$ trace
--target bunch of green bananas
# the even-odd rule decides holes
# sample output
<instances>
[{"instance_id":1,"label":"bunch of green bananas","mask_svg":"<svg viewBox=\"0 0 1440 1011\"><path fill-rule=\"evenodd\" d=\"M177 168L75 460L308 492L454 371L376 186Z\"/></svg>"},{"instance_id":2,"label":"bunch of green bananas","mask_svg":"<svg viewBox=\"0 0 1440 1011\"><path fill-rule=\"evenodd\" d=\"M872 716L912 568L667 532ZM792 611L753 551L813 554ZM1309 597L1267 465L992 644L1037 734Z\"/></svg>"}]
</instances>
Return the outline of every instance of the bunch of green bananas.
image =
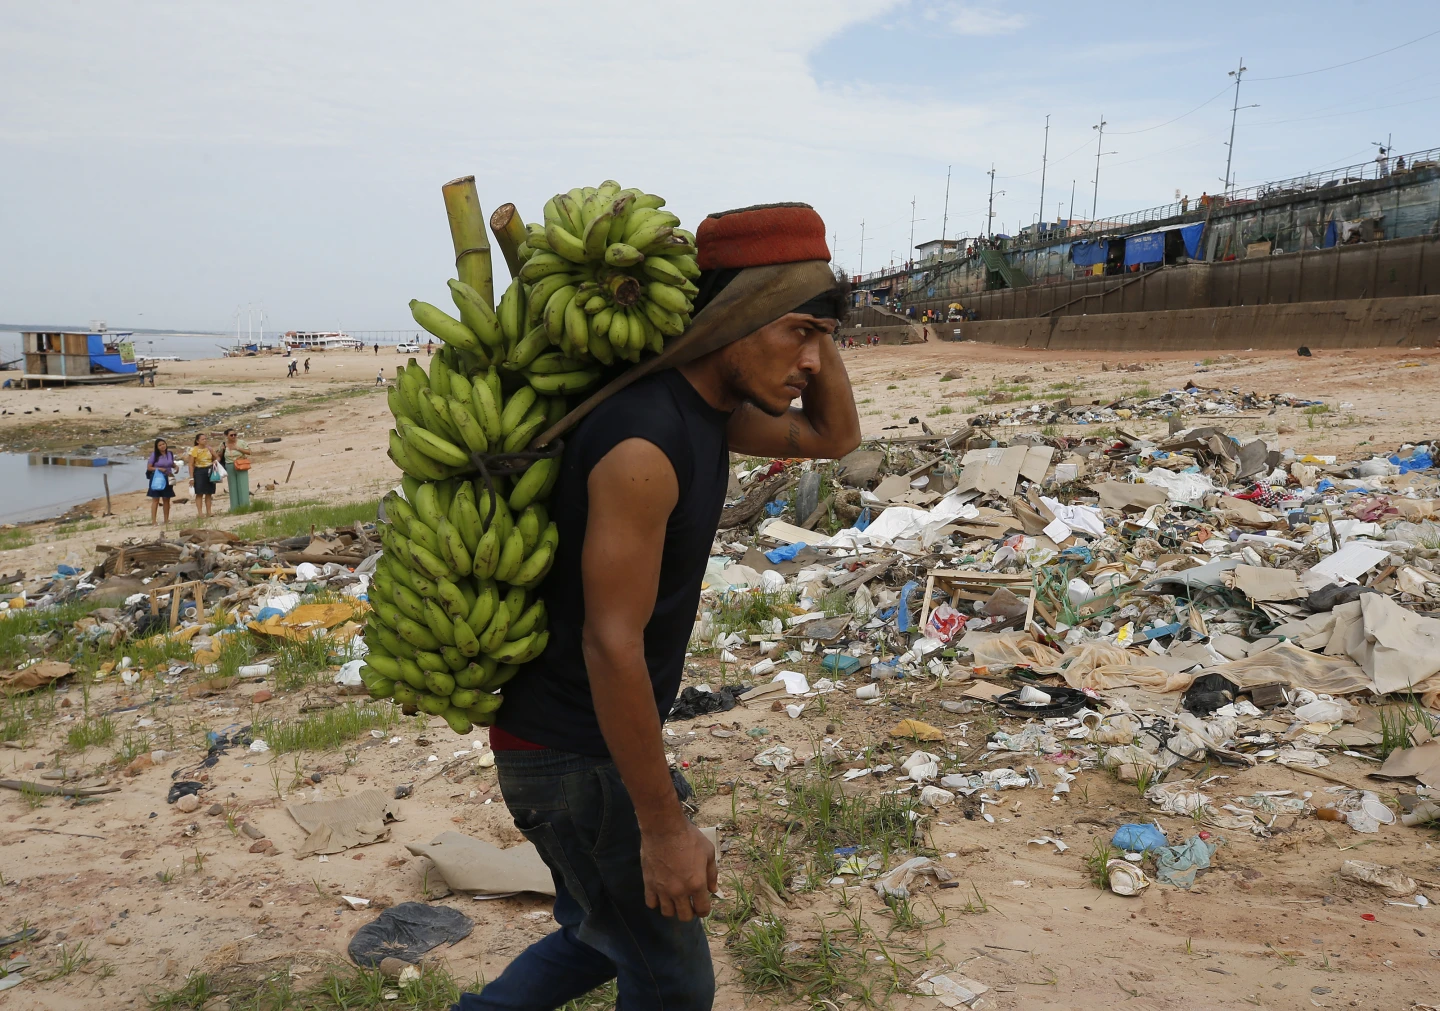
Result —
<instances>
[{"instance_id":1,"label":"bunch of green bananas","mask_svg":"<svg viewBox=\"0 0 1440 1011\"><path fill-rule=\"evenodd\" d=\"M455 350L449 347L433 358L429 375L412 357L386 395L396 425L389 434L391 460L407 475L425 481L443 480L470 469L471 453L514 453L525 449L534 437L568 413L564 386L548 395L537 392L534 383L515 387L516 380L493 367L468 375L449 364ZM544 487L547 495L556 469L532 467L520 480L530 490L527 503ZM507 384L513 387L507 397L505 390Z\"/></svg>"},{"instance_id":2,"label":"bunch of green bananas","mask_svg":"<svg viewBox=\"0 0 1440 1011\"><path fill-rule=\"evenodd\" d=\"M458 734L492 722L503 698L496 691L545 648L549 638L545 605L535 592L552 565L559 538L544 504L559 475L559 457L537 459L518 475L493 479L493 497L482 479L458 476L471 471L471 453L512 453L525 449L537 433L567 413L564 394L543 395L511 373L506 375L452 344L433 357L429 373L412 357L387 395L396 424L390 435L390 456L403 472L401 488L382 499L387 520L379 531L384 550L372 576L368 595L372 610L363 635L369 651L361 675L373 698L392 698L407 710L441 715Z\"/></svg>"},{"instance_id":3,"label":"bunch of green bananas","mask_svg":"<svg viewBox=\"0 0 1440 1011\"><path fill-rule=\"evenodd\" d=\"M540 655L549 641L545 604L534 592L550 569L558 542L556 527L523 478L537 472L553 473L555 460L538 460L508 495L492 495L469 479L421 481L407 474L403 480L404 495L391 491L383 501L388 522L379 531L384 550L370 581L369 598L372 611L365 630L366 664L361 673L373 698L393 698L404 706L443 717L459 733L467 733L472 724L489 725L502 700L494 691L515 675L520 665Z\"/></svg>"},{"instance_id":4,"label":"bunch of green bananas","mask_svg":"<svg viewBox=\"0 0 1440 1011\"><path fill-rule=\"evenodd\" d=\"M679 218L663 209L663 198L607 180L598 187L575 188L546 202L543 224L530 224L517 252L523 266L498 303L497 320L507 351L504 366L525 373L532 383L549 383L545 377L609 365L618 360L638 362L643 352L659 353L666 339L680 335L689 323L699 274L693 235L679 227ZM552 345L560 354L541 354Z\"/></svg>"}]
</instances>

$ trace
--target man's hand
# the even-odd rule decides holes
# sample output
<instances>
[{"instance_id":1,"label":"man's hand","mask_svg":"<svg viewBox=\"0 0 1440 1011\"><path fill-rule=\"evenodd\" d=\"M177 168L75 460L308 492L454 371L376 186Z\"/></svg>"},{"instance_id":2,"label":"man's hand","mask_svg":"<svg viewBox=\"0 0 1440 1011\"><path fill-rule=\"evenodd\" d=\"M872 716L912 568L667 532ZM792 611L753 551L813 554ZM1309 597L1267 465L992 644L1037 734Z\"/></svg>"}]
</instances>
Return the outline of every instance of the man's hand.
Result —
<instances>
[{"instance_id":1,"label":"man's hand","mask_svg":"<svg viewBox=\"0 0 1440 1011\"><path fill-rule=\"evenodd\" d=\"M682 921L709 915L711 894L718 888L718 874L714 847L698 828L683 818L676 830L662 833L642 833L641 862L647 905Z\"/></svg>"}]
</instances>

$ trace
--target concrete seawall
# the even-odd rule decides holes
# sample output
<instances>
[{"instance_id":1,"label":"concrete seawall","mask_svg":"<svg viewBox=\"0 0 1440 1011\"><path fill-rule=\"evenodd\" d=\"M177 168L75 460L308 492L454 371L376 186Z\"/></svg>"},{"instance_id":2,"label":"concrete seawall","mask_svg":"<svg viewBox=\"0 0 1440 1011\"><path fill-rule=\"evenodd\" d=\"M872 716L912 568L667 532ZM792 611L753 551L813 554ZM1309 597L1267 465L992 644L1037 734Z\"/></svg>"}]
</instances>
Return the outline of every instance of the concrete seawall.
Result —
<instances>
[{"instance_id":1,"label":"concrete seawall","mask_svg":"<svg viewBox=\"0 0 1440 1011\"><path fill-rule=\"evenodd\" d=\"M1433 346L1440 340L1440 295L1311 302L997 320L940 325L937 329L942 340L974 340L1003 346L1063 350L1113 350L1117 351L1287 349L1303 345L1315 348Z\"/></svg>"}]
</instances>

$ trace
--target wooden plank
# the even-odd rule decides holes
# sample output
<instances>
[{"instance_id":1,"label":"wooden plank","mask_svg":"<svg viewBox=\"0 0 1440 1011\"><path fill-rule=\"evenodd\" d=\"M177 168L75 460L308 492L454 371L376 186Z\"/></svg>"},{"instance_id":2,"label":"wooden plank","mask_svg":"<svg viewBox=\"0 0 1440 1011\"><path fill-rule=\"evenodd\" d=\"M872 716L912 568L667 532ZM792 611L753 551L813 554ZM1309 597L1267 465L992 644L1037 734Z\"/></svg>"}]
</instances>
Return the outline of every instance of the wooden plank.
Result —
<instances>
[{"instance_id":1,"label":"wooden plank","mask_svg":"<svg viewBox=\"0 0 1440 1011\"><path fill-rule=\"evenodd\" d=\"M933 571L927 578L922 604L922 608L919 625L922 630L926 627L930 611L932 596L936 578Z\"/></svg>"}]
</instances>

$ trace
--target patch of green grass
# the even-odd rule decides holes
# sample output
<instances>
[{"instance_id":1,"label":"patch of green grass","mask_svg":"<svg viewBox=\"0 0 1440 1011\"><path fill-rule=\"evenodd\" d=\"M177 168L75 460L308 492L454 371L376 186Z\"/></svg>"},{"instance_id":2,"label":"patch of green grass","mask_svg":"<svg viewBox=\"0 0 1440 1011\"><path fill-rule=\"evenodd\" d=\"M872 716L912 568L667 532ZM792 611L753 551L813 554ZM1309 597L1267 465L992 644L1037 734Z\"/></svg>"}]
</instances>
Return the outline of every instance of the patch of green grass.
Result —
<instances>
[{"instance_id":1,"label":"patch of green grass","mask_svg":"<svg viewBox=\"0 0 1440 1011\"><path fill-rule=\"evenodd\" d=\"M293 721L268 720L255 723L252 730L254 738L266 741L275 757L290 752L332 750L373 729L388 729L403 720L399 708L387 703L348 703L323 712L307 714Z\"/></svg>"},{"instance_id":2,"label":"patch of green grass","mask_svg":"<svg viewBox=\"0 0 1440 1011\"><path fill-rule=\"evenodd\" d=\"M717 629L724 631L759 632L761 622L778 618L783 619L793 614L794 595L786 592L771 593L755 592L727 594L714 614Z\"/></svg>"},{"instance_id":3,"label":"patch of green grass","mask_svg":"<svg viewBox=\"0 0 1440 1011\"><path fill-rule=\"evenodd\" d=\"M1107 865L1110 860L1120 855L1119 851L1114 849L1106 838L1097 838L1091 851L1082 858L1082 864L1085 869L1087 881L1094 887L1102 890L1108 887L1108 878Z\"/></svg>"},{"instance_id":4,"label":"patch of green grass","mask_svg":"<svg viewBox=\"0 0 1440 1011\"><path fill-rule=\"evenodd\" d=\"M277 507L273 501L268 499L252 499L246 506L231 507L228 511L228 515L244 515L275 510Z\"/></svg>"},{"instance_id":5,"label":"patch of green grass","mask_svg":"<svg viewBox=\"0 0 1440 1011\"><path fill-rule=\"evenodd\" d=\"M15 550L31 546L36 541L27 528L21 527L15 527L7 529L0 529L0 551Z\"/></svg>"},{"instance_id":6,"label":"patch of green grass","mask_svg":"<svg viewBox=\"0 0 1440 1011\"><path fill-rule=\"evenodd\" d=\"M458 1001L463 989L479 991L484 984L478 979L463 985L442 966L421 965L419 978L403 985L385 978L379 971L340 963L324 967L315 981L302 989L296 986L296 977L312 975L307 972L293 972L290 963L260 967L242 966L216 972L192 974L179 988L148 993L145 1006L150 1011L198 1011L209 1002L222 999L231 1011L379 1011L386 1008L402 1008L411 1011L428 1011L443 1008ZM600 1005L590 1004L581 1006L589 1009Z\"/></svg>"},{"instance_id":7,"label":"patch of green grass","mask_svg":"<svg viewBox=\"0 0 1440 1011\"><path fill-rule=\"evenodd\" d=\"M1085 433L1085 438L1092 439L1102 442L1113 442L1117 437L1116 429L1112 426L1094 426Z\"/></svg>"},{"instance_id":8,"label":"patch of green grass","mask_svg":"<svg viewBox=\"0 0 1440 1011\"><path fill-rule=\"evenodd\" d=\"M115 729L108 715L94 718L88 718L74 725L68 732L67 743L70 749L76 751L84 751L91 747L108 745L115 737Z\"/></svg>"},{"instance_id":9,"label":"patch of green grass","mask_svg":"<svg viewBox=\"0 0 1440 1011\"><path fill-rule=\"evenodd\" d=\"M61 646L66 645L73 637L71 629L75 621L102 605L82 600L42 608L30 607L0 611L0 666L13 667L32 653L28 637L47 634L58 630L61 634Z\"/></svg>"},{"instance_id":10,"label":"patch of green grass","mask_svg":"<svg viewBox=\"0 0 1440 1011\"><path fill-rule=\"evenodd\" d=\"M1082 388L1082 384L1077 381L1062 381L1050 384L1048 388L1052 390L1072 390Z\"/></svg>"},{"instance_id":11,"label":"patch of green grass","mask_svg":"<svg viewBox=\"0 0 1440 1011\"><path fill-rule=\"evenodd\" d=\"M373 498L360 501L335 505L316 503L306 503L291 507L266 512L258 520L237 526L233 531L238 537L254 540L275 539L309 533L313 527L315 530L348 528L357 522L373 522L377 516L377 503Z\"/></svg>"},{"instance_id":12,"label":"patch of green grass","mask_svg":"<svg viewBox=\"0 0 1440 1011\"><path fill-rule=\"evenodd\" d=\"M560 1011L609 1011L615 1007L618 1000L618 987L615 979L580 997L568 1002L561 1007Z\"/></svg>"},{"instance_id":13,"label":"patch of green grass","mask_svg":"<svg viewBox=\"0 0 1440 1011\"><path fill-rule=\"evenodd\" d=\"M955 413L955 411L953 407L949 405L941 405L941 406L927 414L928 417L933 417L947 415Z\"/></svg>"},{"instance_id":14,"label":"patch of green grass","mask_svg":"<svg viewBox=\"0 0 1440 1011\"><path fill-rule=\"evenodd\" d=\"M331 661L329 651L330 643L329 639L319 638L302 641L285 641L280 648L275 664L276 686L282 691L291 691L324 681L327 677Z\"/></svg>"},{"instance_id":15,"label":"patch of green grass","mask_svg":"<svg viewBox=\"0 0 1440 1011\"><path fill-rule=\"evenodd\" d=\"M887 390L894 390L899 389L899 386L895 384L891 384L886 387Z\"/></svg>"},{"instance_id":16,"label":"patch of green grass","mask_svg":"<svg viewBox=\"0 0 1440 1011\"><path fill-rule=\"evenodd\" d=\"M1129 396L1134 399L1140 400L1151 399L1154 395L1153 388L1147 383L1142 383L1129 391Z\"/></svg>"},{"instance_id":17,"label":"patch of green grass","mask_svg":"<svg viewBox=\"0 0 1440 1011\"><path fill-rule=\"evenodd\" d=\"M1328 404L1318 404L1303 408L1302 413L1309 416L1317 416L1327 414L1332 410Z\"/></svg>"},{"instance_id":18,"label":"patch of green grass","mask_svg":"<svg viewBox=\"0 0 1440 1011\"><path fill-rule=\"evenodd\" d=\"M1048 438L1058 438L1061 434L1060 429L1055 425L1046 425L1041 428L1039 434Z\"/></svg>"},{"instance_id":19,"label":"patch of green grass","mask_svg":"<svg viewBox=\"0 0 1440 1011\"><path fill-rule=\"evenodd\" d=\"M1417 696L1411 695L1403 705L1381 707L1378 713L1381 727L1380 758L1388 757L1393 751L1412 746L1411 729L1418 726L1425 730L1432 736L1440 736L1440 723L1425 710Z\"/></svg>"}]
</instances>

